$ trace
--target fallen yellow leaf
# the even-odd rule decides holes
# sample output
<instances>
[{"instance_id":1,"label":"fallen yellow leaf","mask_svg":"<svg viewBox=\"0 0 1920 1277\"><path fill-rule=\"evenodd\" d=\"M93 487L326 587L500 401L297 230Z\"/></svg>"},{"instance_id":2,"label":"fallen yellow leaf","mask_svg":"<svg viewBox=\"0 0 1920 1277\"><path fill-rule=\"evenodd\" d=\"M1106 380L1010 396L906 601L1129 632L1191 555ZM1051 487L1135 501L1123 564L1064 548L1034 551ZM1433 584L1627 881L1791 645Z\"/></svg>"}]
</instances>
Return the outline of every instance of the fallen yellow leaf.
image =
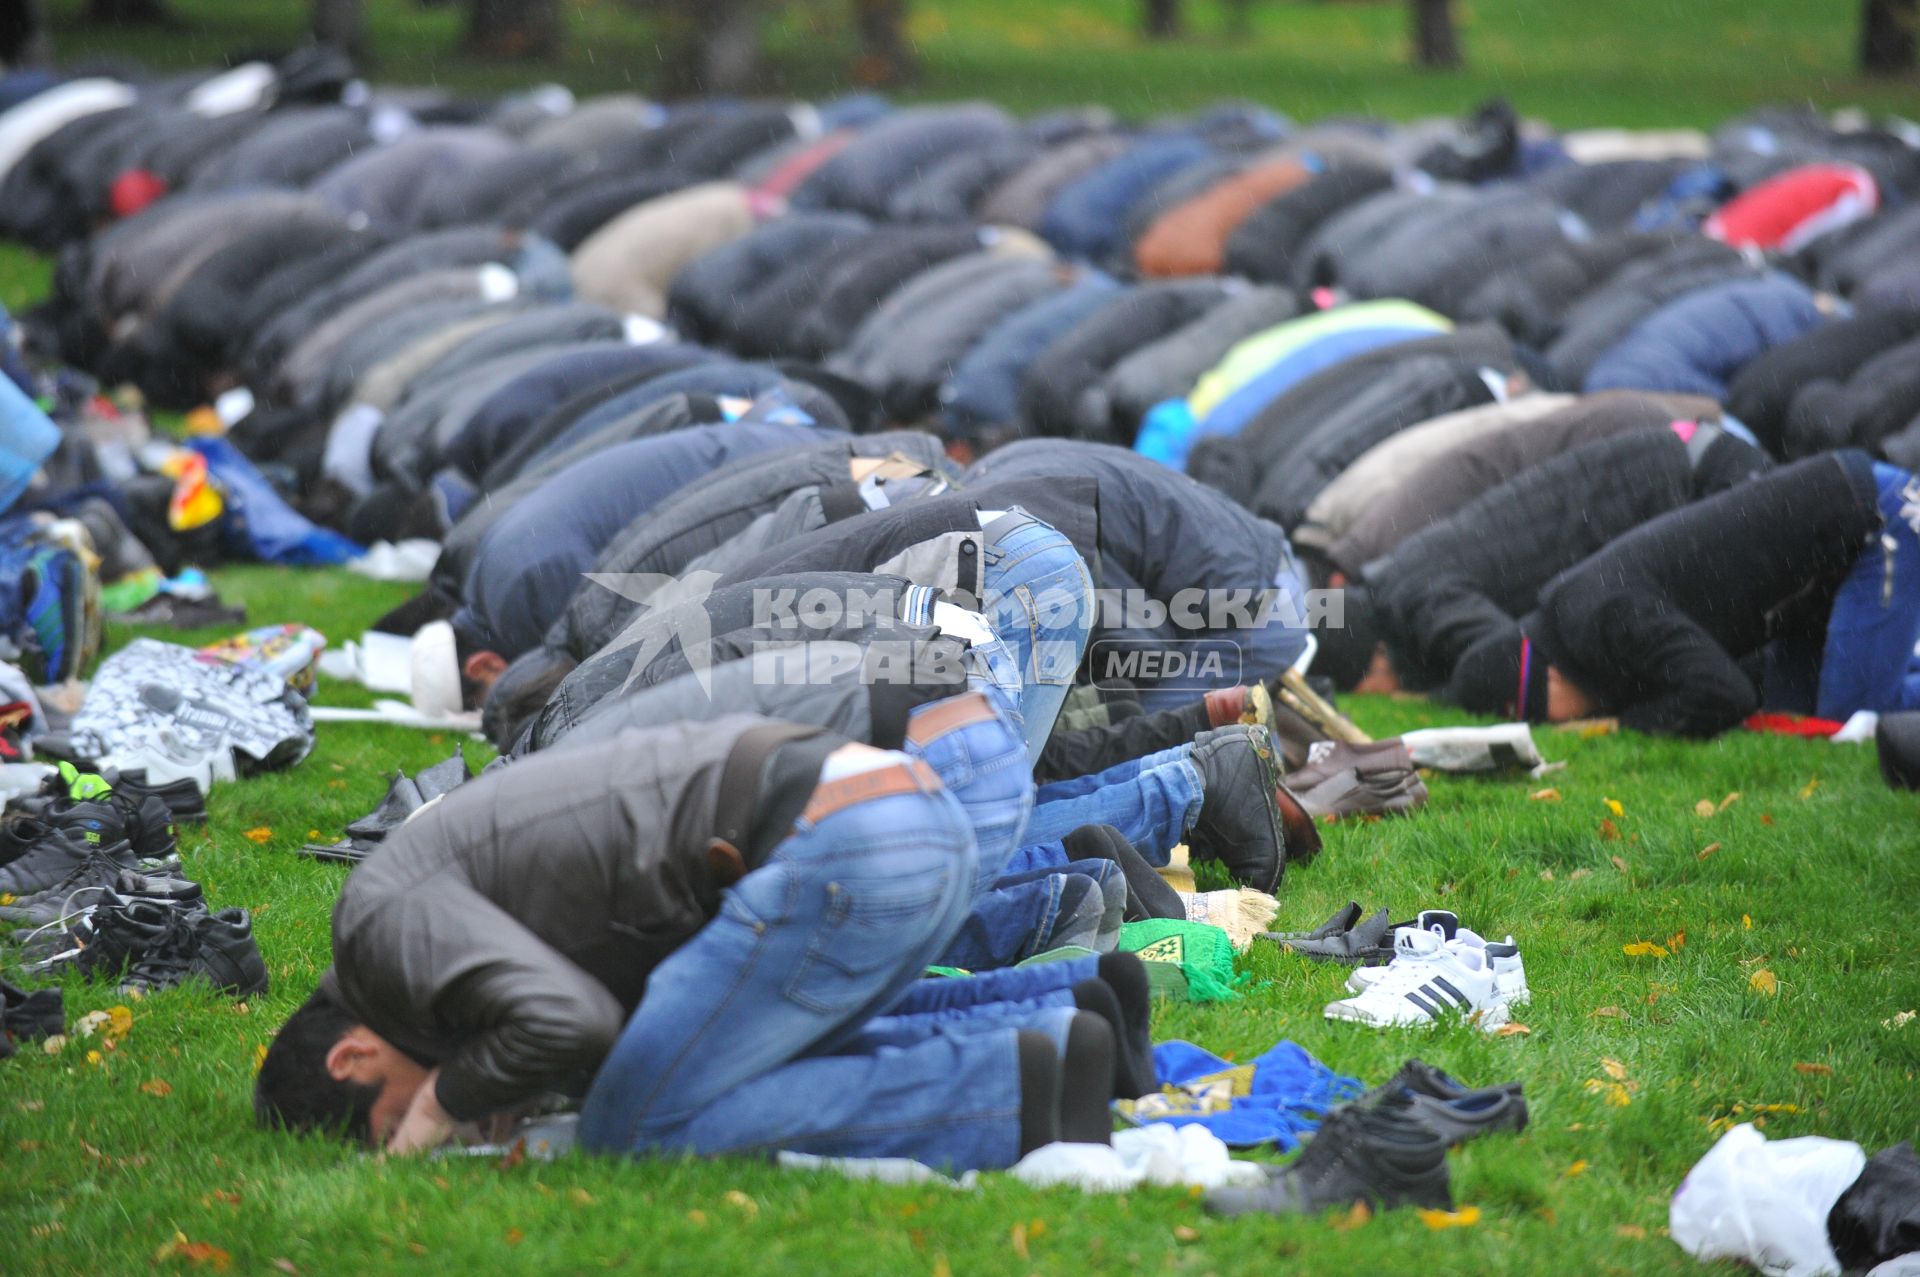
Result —
<instances>
[{"instance_id":1,"label":"fallen yellow leaf","mask_svg":"<svg viewBox=\"0 0 1920 1277\"><path fill-rule=\"evenodd\" d=\"M1425 1225L1432 1230L1441 1230L1459 1227L1468 1227L1478 1223L1481 1213L1478 1207L1469 1205L1456 1211L1421 1209L1419 1215Z\"/></svg>"},{"instance_id":2,"label":"fallen yellow leaf","mask_svg":"<svg viewBox=\"0 0 1920 1277\"><path fill-rule=\"evenodd\" d=\"M157 1098L165 1098L172 1093L172 1086L163 1079L154 1078L140 1084L139 1089L142 1093Z\"/></svg>"},{"instance_id":3,"label":"fallen yellow leaf","mask_svg":"<svg viewBox=\"0 0 1920 1277\"><path fill-rule=\"evenodd\" d=\"M1682 929L1669 937L1666 944L1669 950L1676 953L1685 946L1687 933Z\"/></svg>"},{"instance_id":4,"label":"fallen yellow leaf","mask_svg":"<svg viewBox=\"0 0 1920 1277\"><path fill-rule=\"evenodd\" d=\"M1555 788L1544 788L1528 794L1531 801L1547 801L1556 802L1562 800L1562 794Z\"/></svg>"},{"instance_id":5,"label":"fallen yellow leaf","mask_svg":"<svg viewBox=\"0 0 1920 1277\"><path fill-rule=\"evenodd\" d=\"M257 844L263 844L274 836L270 827L261 826L245 830L242 836Z\"/></svg>"},{"instance_id":6,"label":"fallen yellow leaf","mask_svg":"<svg viewBox=\"0 0 1920 1277\"><path fill-rule=\"evenodd\" d=\"M14 903L16 898L12 893L0 892L0 906L10 905Z\"/></svg>"},{"instance_id":7,"label":"fallen yellow leaf","mask_svg":"<svg viewBox=\"0 0 1920 1277\"><path fill-rule=\"evenodd\" d=\"M1793 1067L1800 1073L1809 1075L1826 1076L1832 1075L1834 1071L1830 1065L1814 1062L1796 1062Z\"/></svg>"},{"instance_id":8,"label":"fallen yellow leaf","mask_svg":"<svg viewBox=\"0 0 1920 1277\"><path fill-rule=\"evenodd\" d=\"M1601 839L1611 841L1620 839L1621 835L1619 830L1611 818L1603 818L1600 823L1598 832Z\"/></svg>"},{"instance_id":9,"label":"fallen yellow leaf","mask_svg":"<svg viewBox=\"0 0 1920 1277\"><path fill-rule=\"evenodd\" d=\"M1742 795L1739 791L1731 791L1723 798L1716 809L1718 811L1723 811L1741 799Z\"/></svg>"},{"instance_id":10,"label":"fallen yellow leaf","mask_svg":"<svg viewBox=\"0 0 1920 1277\"><path fill-rule=\"evenodd\" d=\"M697 1226L704 1227L708 1221L708 1215L703 1211L696 1209L687 1211L686 1219Z\"/></svg>"},{"instance_id":11,"label":"fallen yellow leaf","mask_svg":"<svg viewBox=\"0 0 1920 1277\"><path fill-rule=\"evenodd\" d=\"M757 1216L759 1209L758 1203L745 1192L736 1189L729 1190L724 1194L723 1199L727 1204L739 1210L750 1217Z\"/></svg>"},{"instance_id":12,"label":"fallen yellow leaf","mask_svg":"<svg viewBox=\"0 0 1920 1277\"><path fill-rule=\"evenodd\" d=\"M1662 958L1669 956L1669 952L1665 947L1650 941L1638 941L1623 946L1623 953L1629 956L1652 956Z\"/></svg>"},{"instance_id":13,"label":"fallen yellow leaf","mask_svg":"<svg viewBox=\"0 0 1920 1277\"><path fill-rule=\"evenodd\" d=\"M1624 1014L1620 1007L1608 1005L1597 1008L1590 1013L1590 1017L1615 1018L1624 1018Z\"/></svg>"},{"instance_id":14,"label":"fallen yellow leaf","mask_svg":"<svg viewBox=\"0 0 1920 1277\"><path fill-rule=\"evenodd\" d=\"M184 1233L176 1231L173 1238L164 1244L155 1252L154 1260L156 1264L179 1259L196 1266L210 1266L216 1271L226 1271L231 1265L231 1255L225 1250L206 1242L190 1241Z\"/></svg>"},{"instance_id":15,"label":"fallen yellow leaf","mask_svg":"<svg viewBox=\"0 0 1920 1277\"><path fill-rule=\"evenodd\" d=\"M1335 1231L1346 1232L1355 1230L1366 1225L1372 1219L1372 1209L1365 1200L1356 1200L1349 1211L1331 1221L1330 1225Z\"/></svg>"},{"instance_id":16,"label":"fallen yellow leaf","mask_svg":"<svg viewBox=\"0 0 1920 1277\"><path fill-rule=\"evenodd\" d=\"M1702 861L1708 858L1717 852L1721 847L1721 842L1714 842L1703 848L1700 852L1696 853L1696 859Z\"/></svg>"},{"instance_id":17,"label":"fallen yellow leaf","mask_svg":"<svg viewBox=\"0 0 1920 1277\"><path fill-rule=\"evenodd\" d=\"M1799 792L1798 797L1803 800L1810 799L1819 784L1817 775L1809 779L1807 783Z\"/></svg>"},{"instance_id":18,"label":"fallen yellow leaf","mask_svg":"<svg viewBox=\"0 0 1920 1277\"><path fill-rule=\"evenodd\" d=\"M1615 1231L1617 1235L1627 1239L1644 1240L1647 1236L1647 1230L1642 1226L1630 1224L1616 1225Z\"/></svg>"},{"instance_id":19,"label":"fallen yellow leaf","mask_svg":"<svg viewBox=\"0 0 1920 1277\"><path fill-rule=\"evenodd\" d=\"M1610 861L1617 870L1623 874L1628 874L1630 871L1628 863L1620 856L1617 854L1610 856Z\"/></svg>"},{"instance_id":20,"label":"fallen yellow leaf","mask_svg":"<svg viewBox=\"0 0 1920 1277\"><path fill-rule=\"evenodd\" d=\"M1624 805L1617 800L1609 797L1604 799L1604 803L1614 817L1624 817Z\"/></svg>"},{"instance_id":21,"label":"fallen yellow leaf","mask_svg":"<svg viewBox=\"0 0 1920 1277\"><path fill-rule=\"evenodd\" d=\"M1743 913L1742 917L1743 929L1747 930L1751 930L1753 926L1751 916Z\"/></svg>"},{"instance_id":22,"label":"fallen yellow leaf","mask_svg":"<svg viewBox=\"0 0 1920 1277\"><path fill-rule=\"evenodd\" d=\"M1779 983L1775 974L1765 968L1758 968L1749 976L1749 987L1753 992L1769 997L1777 996Z\"/></svg>"},{"instance_id":23,"label":"fallen yellow leaf","mask_svg":"<svg viewBox=\"0 0 1920 1277\"><path fill-rule=\"evenodd\" d=\"M567 1194L568 1200L577 1206L590 1206L595 1204L595 1198L584 1188L575 1187L568 1190Z\"/></svg>"},{"instance_id":24,"label":"fallen yellow leaf","mask_svg":"<svg viewBox=\"0 0 1920 1277\"><path fill-rule=\"evenodd\" d=\"M1695 815L1702 819L1712 818L1717 809L1711 799L1701 799L1695 805Z\"/></svg>"},{"instance_id":25,"label":"fallen yellow leaf","mask_svg":"<svg viewBox=\"0 0 1920 1277\"><path fill-rule=\"evenodd\" d=\"M1524 1035L1530 1035L1530 1027L1522 1023L1516 1022L1510 1022L1499 1027L1495 1032L1496 1036L1504 1037Z\"/></svg>"},{"instance_id":26,"label":"fallen yellow leaf","mask_svg":"<svg viewBox=\"0 0 1920 1277\"><path fill-rule=\"evenodd\" d=\"M257 1044L254 1051L252 1065L252 1071L256 1076L263 1066L269 1050L265 1044Z\"/></svg>"},{"instance_id":27,"label":"fallen yellow leaf","mask_svg":"<svg viewBox=\"0 0 1920 1277\"><path fill-rule=\"evenodd\" d=\"M1569 1165L1564 1173L1569 1178L1576 1177L1584 1173L1589 1168L1589 1162L1582 1158Z\"/></svg>"},{"instance_id":28,"label":"fallen yellow leaf","mask_svg":"<svg viewBox=\"0 0 1920 1277\"><path fill-rule=\"evenodd\" d=\"M932 1277L952 1277L951 1265L944 1254L937 1254L931 1271Z\"/></svg>"},{"instance_id":29,"label":"fallen yellow leaf","mask_svg":"<svg viewBox=\"0 0 1920 1277\"><path fill-rule=\"evenodd\" d=\"M1027 1226L1024 1221L1018 1221L1012 1225L1010 1232L1010 1243L1011 1247L1018 1257L1025 1261L1030 1257Z\"/></svg>"},{"instance_id":30,"label":"fallen yellow leaf","mask_svg":"<svg viewBox=\"0 0 1920 1277\"><path fill-rule=\"evenodd\" d=\"M1601 1061L1602 1069L1608 1076L1616 1081L1624 1081L1628 1075L1628 1070L1623 1063L1610 1057L1603 1057Z\"/></svg>"},{"instance_id":31,"label":"fallen yellow leaf","mask_svg":"<svg viewBox=\"0 0 1920 1277\"><path fill-rule=\"evenodd\" d=\"M110 1008L107 1013L108 1018L107 1031L108 1035L115 1038L123 1037L130 1031L133 1021L131 1009L123 1005L117 1005Z\"/></svg>"},{"instance_id":32,"label":"fallen yellow leaf","mask_svg":"<svg viewBox=\"0 0 1920 1277\"><path fill-rule=\"evenodd\" d=\"M97 1066L102 1063L104 1058L101 1052L97 1050L89 1050L86 1054L86 1062L90 1065Z\"/></svg>"},{"instance_id":33,"label":"fallen yellow leaf","mask_svg":"<svg viewBox=\"0 0 1920 1277\"><path fill-rule=\"evenodd\" d=\"M1176 1239L1184 1243L1190 1243L1198 1240L1200 1236L1199 1230L1191 1226L1182 1224L1174 1227L1173 1234Z\"/></svg>"}]
</instances>

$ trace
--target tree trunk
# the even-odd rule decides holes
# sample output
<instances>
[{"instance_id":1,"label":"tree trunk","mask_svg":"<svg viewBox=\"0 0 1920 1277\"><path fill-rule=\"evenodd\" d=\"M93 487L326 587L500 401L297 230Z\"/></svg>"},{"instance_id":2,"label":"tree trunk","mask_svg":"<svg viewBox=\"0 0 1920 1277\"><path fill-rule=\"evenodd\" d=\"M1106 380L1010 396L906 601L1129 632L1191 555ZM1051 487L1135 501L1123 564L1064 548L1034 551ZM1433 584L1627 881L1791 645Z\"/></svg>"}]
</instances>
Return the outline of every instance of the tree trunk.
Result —
<instances>
[{"instance_id":1,"label":"tree trunk","mask_svg":"<svg viewBox=\"0 0 1920 1277\"><path fill-rule=\"evenodd\" d=\"M465 46L469 52L483 56L513 59L538 59L551 56L559 50L562 27L559 0L470 0Z\"/></svg>"},{"instance_id":2,"label":"tree trunk","mask_svg":"<svg viewBox=\"0 0 1920 1277\"><path fill-rule=\"evenodd\" d=\"M365 16L363 0L314 0L311 25L314 36L318 42L334 47L356 61L363 59L367 49Z\"/></svg>"},{"instance_id":3,"label":"tree trunk","mask_svg":"<svg viewBox=\"0 0 1920 1277\"><path fill-rule=\"evenodd\" d=\"M9 67L44 64L50 59L50 52L42 0L18 0L10 4L0 4L0 62Z\"/></svg>"},{"instance_id":4,"label":"tree trunk","mask_svg":"<svg viewBox=\"0 0 1920 1277\"><path fill-rule=\"evenodd\" d=\"M145 25L165 25L173 20L163 0L89 0L86 15L87 21L92 24L122 26Z\"/></svg>"},{"instance_id":5,"label":"tree trunk","mask_svg":"<svg viewBox=\"0 0 1920 1277\"><path fill-rule=\"evenodd\" d=\"M1410 0L1413 32L1414 60L1418 67L1432 69L1454 69L1460 66L1462 60L1451 8L1451 0Z\"/></svg>"},{"instance_id":6,"label":"tree trunk","mask_svg":"<svg viewBox=\"0 0 1920 1277\"><path fill-rule=\"evenodd\" d=\"M1897 76L1914 71L1916 66L1916 0L1865 0L1862 14L1859 49L1859 65L1862 72L1869 75Z\"/></svg>"},{"instance_id":7,"label":"tree trunk","mask_svg":"<svg viewBox=\"0 0 1920 1277\"><path fill-rule=\"evenodd\" d=\"M854 16L861 49L854 76L859 83L874 87L894 87L911 81L918 72L917 60L905 32L907 0L854 0Z\"/></svg>"},{"instance_id":8,"label":"tree trunk","mask_svg":"<svg viewBox=\"0 0 1920 1277\"><path fill-rule=\"evenodd\" d=\"M1182 30L1182 17L1180 0L1145 0L1142 19L1142 32L1148 39L1169 39L1178 37Z\"/></svg>"},{"instance_id":9,"label":"tree trunk","mask_svg":"<svg viewBox=\"0 0 1920 1277\"><path fill-rule=\"evenodd\" d=\"M663 55L659 93L670 98L710 93L736 94L753 92L760 87L760 40L757 0L676 0L661 7L656 26Z\"/></svg>"}]
</instances>

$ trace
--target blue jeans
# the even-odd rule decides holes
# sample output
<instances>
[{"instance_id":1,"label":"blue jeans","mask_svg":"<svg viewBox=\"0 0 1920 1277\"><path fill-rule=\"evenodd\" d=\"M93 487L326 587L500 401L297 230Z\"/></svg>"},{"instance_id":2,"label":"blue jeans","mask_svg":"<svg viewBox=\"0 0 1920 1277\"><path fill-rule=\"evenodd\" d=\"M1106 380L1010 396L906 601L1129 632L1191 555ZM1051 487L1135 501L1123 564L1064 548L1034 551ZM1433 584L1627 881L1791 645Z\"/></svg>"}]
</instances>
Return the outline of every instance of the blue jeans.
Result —
<instances>
[{"instance_id":1,"label":"blue jeans","mask_svg":"<svg viewBox=\"0 0 1920 1277\"><path fill-rule=\"evenodd\" d=\"M1084 562L1067 536L1016 508L989 527L983 554L984 615L1012 657L1020 678L1019 708L1030 758L1037 758L1053 727L1083 657L1093 617L1092 583Z\"/></svg>"},{"instance_id":2,"label":"blue jeans","mask_svg":"<svg viewBox=\"0 0 1920 1277\"><path fill-rule=\"evenodd\" d=\"M929 764L966 813L975 833L977 852L976 892L982 890L999 875L1010 854L1023 842L1034 800L1031 765L1016 717L995 690L984 689L999 714L994 721L973 723L945 733L924 745L908 739L903 750ZM910 731L912 722L943 701L917 707L909 717Z\"/></svg>"},{"instance_id":3,"label":"blue jeans","mask_svg":"<svg viewBox=\"0 0 1920 1277\"><path fill-rule=\"evenodd\" d=\"M1090 878L1103 885L1123 876L1123 869L1112 860L1091 859L1054 866L1039 867L1003 876L978 893L961 928L937 964L971 970L1002 969L1058 946L1063 896L1071 878Z\"/></svg>"},{"instance_id":4,"label":"blue jeans","mask_svg":"<svg viewBox=\"0 0 1920 1277\"><path fill-rule=\"evenodd\" d=\"M1173 847L1182 841L1198 814L1205 794L1199 770L1190 760L1190 746L1185 746L1121 764L1091 777L1082 777L1041 786L1027 829L1026 844L1050 843L1086 825L1105 824L1118 829L1151 865L1168 864Z\"/></svg>"},{"instance_id":5,"label":"blue jeans","mask_svg":"<svg viewBox=\"0 0 1920 1277\"><path fill-rule=\"evenodd\" d=\"M580 1124L582 1146L600 1151L720 1154L787 1149L828 1156L901 1156L959 1169L1005 1167L1018 1155L1017 1030L932 1036L908 1046L834 1055L877 1012L896 1003L947 944L967 912L976 869L973 833L956 799L939 791L883 797L840 809L814 824L803 819L765 862L724 892L719 914L654 970L644 996L588 1092Z\"/></svg>"},{"instance_id":6,"label":"blue jeans","mask_svg":"<svg viewBox=\"0 0 1920 1277\"><path fill-rule=\"evenodd\" d=\"M1914 651L1920 639L1920 479L1897 467L1877 462L1872 466L1884 523L1881 534L1863 549L1837 594L1830 615L1819 679L1818 715L1842 721L1861 709L1885 713L1920 708L1920 666Z\"/></svg>"}]
</instances>

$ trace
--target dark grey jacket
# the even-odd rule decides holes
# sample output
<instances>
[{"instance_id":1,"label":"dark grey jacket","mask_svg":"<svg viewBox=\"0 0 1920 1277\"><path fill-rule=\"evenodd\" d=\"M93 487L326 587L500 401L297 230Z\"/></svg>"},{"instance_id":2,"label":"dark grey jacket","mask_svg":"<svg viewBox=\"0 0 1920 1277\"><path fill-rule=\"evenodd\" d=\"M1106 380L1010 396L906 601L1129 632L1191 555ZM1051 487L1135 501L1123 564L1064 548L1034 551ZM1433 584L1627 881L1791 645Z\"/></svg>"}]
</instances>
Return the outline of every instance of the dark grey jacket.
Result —
<instances>
[{"instance_id":1,"label":"dark grey jacket","mask_svg":"<svg viewBox=\"0 0 1920 1277\"><path fill-rule=\"evenodd\" d=\"M333 968L322 983L370 1028L408 1052L438 1064L437 1099L454 1118L471 1120L552 1088L600 1064L642 996L652 969L717 915L724 886L708 860L709 845L734 813L720 811L723 775L736 757L743 766L785 725L741 715L620 734L579 751L560 750L504 768L459 788L400 828L347 879L333 913Z\"/></svg>"}]
</instances>

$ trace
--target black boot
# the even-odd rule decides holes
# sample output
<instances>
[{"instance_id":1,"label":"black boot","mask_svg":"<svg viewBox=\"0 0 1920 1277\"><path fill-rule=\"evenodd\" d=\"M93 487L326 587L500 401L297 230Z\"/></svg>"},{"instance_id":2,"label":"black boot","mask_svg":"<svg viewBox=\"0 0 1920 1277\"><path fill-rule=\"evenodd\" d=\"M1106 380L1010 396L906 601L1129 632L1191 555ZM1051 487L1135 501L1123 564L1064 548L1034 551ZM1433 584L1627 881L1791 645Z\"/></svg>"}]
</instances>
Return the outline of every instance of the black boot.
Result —
<instances>
[{"instance_id":1,"label":"black boot","mask_svg":"<svg viewBox=\"0 0 1920 1277\"><path fill-rule=\"evenodd\" d=\"M1236 882L1268 893L1276 890L1285 868L1287 847L1276 797L1280 776L1266 731L1256 726L1234 725L1196 737L1190 758L1202 777L1202 802L1199 816L1186 837L1193 859L1220 861Z\"/></svg>"},{"instance_id":2,"label":"black boot","mask_svg":"<svg viewBox=\"0 0 1920 1277\"><path fill-rule=\"evenodd\" d=\"M1207 1194L1206 1208L1221 1215L1268 1214L1311 1214L1364 1201L1378 1210L1410 1205L1439 1209L1452 1209L1446 1139L1395 1108L1373 1108L1349 1104L1328 1115L1302 1155L1259 1187L1218 1189Z\"/></svg>"}]
</instances>

